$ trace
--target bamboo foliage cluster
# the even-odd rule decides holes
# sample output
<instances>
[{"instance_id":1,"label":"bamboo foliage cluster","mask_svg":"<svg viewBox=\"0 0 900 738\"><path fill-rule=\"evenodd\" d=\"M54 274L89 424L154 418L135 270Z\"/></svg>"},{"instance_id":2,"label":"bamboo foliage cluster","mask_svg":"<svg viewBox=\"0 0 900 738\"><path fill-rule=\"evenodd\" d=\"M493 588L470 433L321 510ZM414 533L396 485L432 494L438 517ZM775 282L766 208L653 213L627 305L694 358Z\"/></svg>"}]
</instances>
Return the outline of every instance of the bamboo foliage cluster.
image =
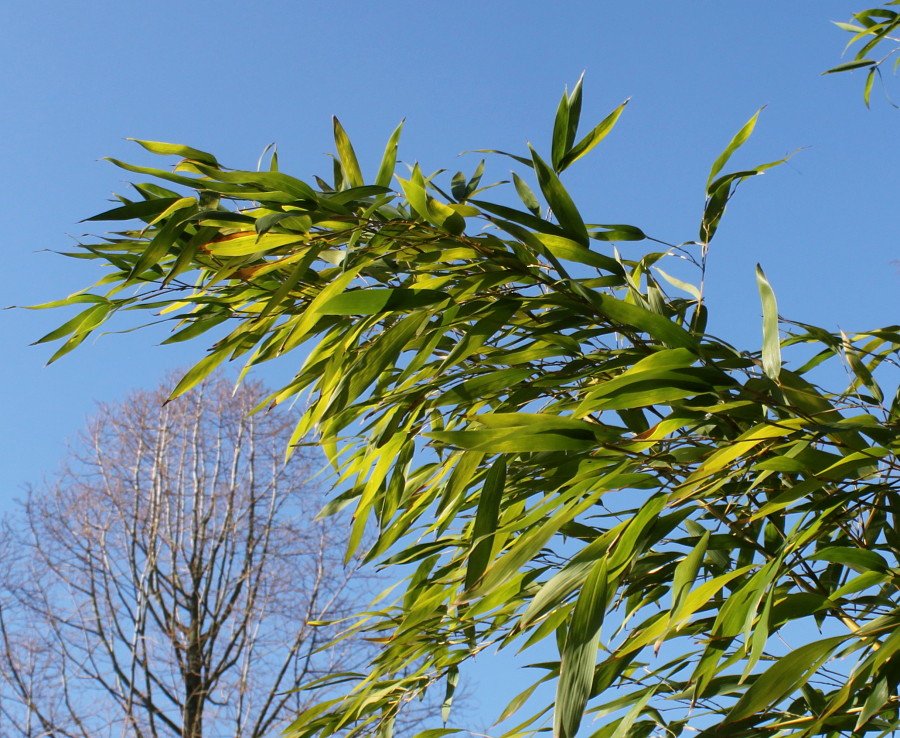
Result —
<instances>
[{"instance_id":1,"label":"bamboo foliage cluster","mask_svg":"<svg viewBox=\"0 0 900 738\"><path fill-rule=\"evenodd\" d=\"M851 60L842 63L831 69L827 70L826 74L851 71L855 69L866 69L866 77L863 89L864 102L868 108L871 102L871 94L876 77L882 78L882 67L893 57L892 72L895 73L900 65L900 36L897 31L900 27L900 14L890 7L900 5L899 0L892 0L877 8L872 8L857 12L852 15L851 22L836 22L835 25L853 35L845 49L855 48L856 52Z\"/></svg>"},{"instance_id":2,"label":"bamboo foliage cluster","mask_svg":"<svg viewBox=\"0 0 900 738\"><path fill-rule=\"evenodd\" d=\"M139 141L152 153L180 157L174 171L115 163L151 180L93 222L139 222L74 252L111 268L97 286L55 304L83 304L85 310L45 338L64 341L54 358L73 348L116 312L149 309L177 321L171 342L215 337L209 352L176 386L177 397L225 361L241 359L248 368L290 353L305 359L293 379L260 406L307 398L294 441L316 432L340 480L339 491L325 511L354 510L349 555L364 545L366 559L409 573L404 586L365 614L356 629L382 647L365 671L341 675L344 693L298 715L288 734L297 738L340 734L390 736L397 712L425 689L444 689L446 727L461 664L487 649L550 644L559 657L540 663L541 677L503 711L506 738L553 726L554 737L885 734L897 727L900 635L900 480L898 470L897 326L848 335L779 319L773 288L759 268L763 344L741 349L707 333L703 281L710 244L737 185L779 162L730 171L730 158L752 133L757 115L742 127L711 167L696 240L672 245L631 225L599 224L577 207L560 176L610 134L625 105L580 135L581 82L558 105L548 154L484 152L516 167L510 188L484 184L485 163L445 180L416 165L393 180L400 129L391 136L374 181L365 179L347 134L336 120L334 175L307 183L278 171L275 155L268 171L228 170L209 154L185 146ZM529 697L540 684L556 685L553 703L537 707ZM849 376L848 386L821 388L814 377ZM687 263L697 268L697 285L676 277ZM638 257L623 257L615 243L625 241Z\"/></svg>"}]
</instances>

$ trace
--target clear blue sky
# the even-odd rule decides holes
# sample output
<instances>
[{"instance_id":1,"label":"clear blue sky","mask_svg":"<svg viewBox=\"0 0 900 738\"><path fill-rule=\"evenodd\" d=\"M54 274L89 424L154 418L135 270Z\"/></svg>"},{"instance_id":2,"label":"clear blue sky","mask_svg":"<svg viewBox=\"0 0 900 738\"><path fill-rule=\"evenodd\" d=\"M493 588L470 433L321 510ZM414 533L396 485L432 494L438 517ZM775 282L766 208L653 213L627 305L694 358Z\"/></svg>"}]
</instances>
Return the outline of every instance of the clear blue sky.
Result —
<instances>
[{"instance_id":1,"label":"clear blue sky","mask_svg":"<svg viewBox=\"0 0 900 738\"><path fill-rule=\"evenodd\" d=\"M871 112L861 104L862 74L819 76L837 61L847 35L829 24L867 6L849 0L725 2L721 0L618 2L349 2L328 4L286 0L266 2L136 2L33 0L6 8L0 50L0 138L4 218L2 239L7 265L3 305L36 303L61 297L97 278L92 266L53 255L90 228L78 221L106 208L111 193L126 190L125 175L100 157L150 161L126 136L184 143L213 152L228 166L251 169L266 144L277 141L282 169L303 179L329 168L331 114L341 117L367 170L374 171L386 137L401 118L407 118L400 158L421 161L424 169L474 167L478 158L456 156L474 147L521 151L527 139L545 151L560 91L586 70L585 125L598 120L628 96L633 98L618 127L595 153L574 165L567 181L590 221L633 224L660 238L677 242L695 238L709 165L731 136L760 106L767 105L756 134L737 159L737 166L770 161L805 146L789 163L742 186L714 243L708 278L713 330L751 349L760 341L754 264L762 262L785 316L848 331L897 323L897 175L900 155L895 136L900 117L876 92ZM93 340L51 367L43 367L52 350L27 345L65 319L64 314L6 310L0 316L5 355L0 374L6 400L2 421L2 510L26 485L52 470L97 400L114 400L132 388L154 385L165 371L201 357L203 346L157 347L163 332L116 335ZM492 171L496 180L508 175L499 160ZM646 246L625 244L622 249L634 254Z\"/></svg>"}]
</instances>

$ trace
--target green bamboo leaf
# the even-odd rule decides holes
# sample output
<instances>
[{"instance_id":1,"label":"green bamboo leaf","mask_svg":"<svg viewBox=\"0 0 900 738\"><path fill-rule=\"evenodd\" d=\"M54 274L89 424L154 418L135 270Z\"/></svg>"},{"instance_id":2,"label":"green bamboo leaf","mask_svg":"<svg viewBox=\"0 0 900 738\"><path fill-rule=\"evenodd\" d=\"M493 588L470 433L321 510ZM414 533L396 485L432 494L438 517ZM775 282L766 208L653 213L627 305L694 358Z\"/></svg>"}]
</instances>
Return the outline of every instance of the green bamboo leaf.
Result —
<instances>
[{"instance_id":1,"label":"green bamboo leaf","mask_svg":"<svg viewBox=\"0 0 900 738\"><path fill-rule=\"evenodd\" d=\"M626 100L611 113L563 156L557 168L557 172L562 172L573 163L588 153L600 143L612 130L630 100Z\"/></svg>"},{"instance_id":2,"label":"green bamboo leaf","mask_svg":"<svg viewBox=\"0 0 900 738\"><path fill-rule=\"evenodd\" d=\"M886 582L891 578L889 574L870 570L850 579L846 584L832 592L827 599L826 606L832 606L841 599L851 595L882 584Z\"/></svg>"},{"instance_id":3,"label":"green bamboo leaf","mask_svg":"<svg viewBox=\"0 0 900 738\"><path fill-rule=\"evenodd\" d=\"M476 153L497 154L511 158L526 166L533 167L533 163L531 159L503 151L488 149L475 149L477 150L466 151L462 153Z\"/></svg>"},{"instance_id":4,"label":"green bamboo leaf","mask_svg":"<svg viewBox=\"0 0 900 738\"><path fill-rule=\"evenodd\" d=\"M441 717L445 727L449 719L454 695L459 681L459 670L457 666L453 666L447 671L445 696L441 708Z\"/></svg>"},{"instance_id":5,"label":"green bamboo leaf","mask_svg":"<svg viewBox=\"0 0 900 738\"><path fill-rule=\"evenodd\" d=\"M679 325L666 317L657 314L636 305L630 304L604 293L594 292L588 296L592 303L606 316L612 321L644 331L655 339L672 348L681 347L696 351L697 347L696 339L687 331Z\"/></svg>"},{"instance_id":6,"label":"green bamboo leaf","mask_svg":"<svg viewBox=\"0 0 900 738\"><path fill-rule=\"evenodd\" d=\"M567 236L566 232L557 225L537 216L505 206L480 200L469 200L470 204L476 206L482 210L531 229L537 232L563 237Z\"/></svg>"},{"instance_id":7,"label":"green bamboo leaf","mask_svg":"<svg viewBox=\"0 0 900 738\"><path fill-rule=\"evenodd\" d=\"M658 267L654 265L653 269L671 285L689 294L697 300L701 300L701 294L699 289L694 285L678 279L670 275Z\"/></svg>"},{"instance_id":8,"label":"green bamboo leaf","mask_svg":"<svg viewBox=\"0 0 900 738\"><path fill-rule=\"evenodd\" d=\"M672 602L670 610L670 617L673 621L681 609L686 598L694 584L701 564L706 553L711 533L707 530L686 557L676 566L672 579Z\"/></svg>"},{"instance_id":9,"label":"green bamboo leaf","mask_svg":"<svg viewBox=\"0 0 900 738\"><path fill-rule=\"evenodd\" d=\"M838 636L806 644L782 656L768 669L754 680L751 686L742 696L726 716L726 722L732 723L742 720L776 704L806 683L811 676L828 658L834 650L846 640L847 636Z\"/></svg>"},{"instance_id":10,"label":"green bamboo leaf","mask_svg":"<svg viewBox=\"0 0 900 738\"><path fill-rule=\"evenodd\" d=\"M405 120L397 126L391 135L387 143L379 168L375 181L376 185L384 187L390 187L393 179L394 170L396 166L397 155L399 140Z\"/></svg>"},{"instance_id":11,"label":"green bamboo leaf","mask_svg":"<svg viewBox=\"0 0 900 738\"><path fill-rule=\"evenodd\" d=\"M874 686L871 692L865 702L856 724L852 730L855 735L873 717L892 699L891 690L889 686L887 678L881 678Z\"/></svg>"},{"instance_id":12,"label":"green bamboo leaf","mask_svg":"<svg viewBox=\"0 0 900 738\"><path fill-rule=\"evenodd\" d=\"M454 175L451 185L451 190L453 197L460 202L464 202L477 191L484 172L485 161L483 158L476 168L471 178L466 181L466 177L461 171Z\"/></svg>"},{"instance_id":13,"label":"green bamboo leaf","mask_svg":"<svg viewBox=\"0 0 900 738\"><path fill-rule=\"evenodd\" d=\"M561 650L560 674L557 686L554 714L553 738L574 738L578 731L591 690L596 663L601 628L604 618L607 602L607 563L605 557L595 565L585 581L575 605L571 621L566 631L564 644Z\"/></svg>"},{"instance_id":14,"label":"green bamboo leaf","mask_svg":"<svg viewBox=\"0 0 900 738\"><path fill-rule=\"evenodd\" d=\"M539 680L518 694L509 702L500 715L497 720L497 724L501 723L519 711L520 708L528 702L532 695L544 682L549 681L549 676Z\"/></svg>"},{"instance_id":15,"label":"green bamboo leaf","mask_svg":"<svg viewBox=\"0 0 900 738\"><path fill-rule=\"evenodd\" d=\"M760 265L757 264L756 271L758 288L760 293L763 312L763 340L762 357L763 369L767 376L777 382L781 371L781 347L778 312L775 294Z\"/></svg>"},{"instance_id":16,"label":"green bamboo leaf","mask_svg":"<svg viewBox=\"0 0 900 738\"><path fill-rule=\"evenodd\" d=\"M635 516L611 528L596 538L541 587L531 601L520 619L518 627L524 630L538 618L559 607L574 590L581 586L588 573L600 558L604 558L612 551L609 561L609 567L615 573L627 567L641 552L637 544L651 525L657 522L666 501L664 495L656 495L646 502ZM610 479L622 481L624 477L613 475Z\"/></svg>"},{"instance_id":17,"label":"green bamboo leaf","mask_svg":"<svg viewBox=\"0 0 900 738\"><path fill-rule=\"evenodd\" d=\"M618 275L624 275L624 271L620 263L610 256L599 253L569 238L548 234L536 234L537 240L555 257L591 266Z\"/></svg>"},{"instance_id":18,"label":"green bamboo leaf","mask_svg":"<svg viewBox=\"0 0 900 738\"><path fill-rule=\"evenodd\" d=\"M846 62L836 66L822 73L827 74L849 71L854 69L873 66L877 63L875 60L867 59L859 59L847 62Z\"/></svg>"},{"instance_id":19,"label":"green bamboo leaf","mask_svg":"<svg viewBox=\"0 0 900 738\"><path fill-rule=\"evenodd\" d=\"M591 239L602 241L638 241L646 239L647 237L642 230L634 226L622 224L602 225L604 224L597 224L590 226L593 228L602 228L607 230L592 230L588 232Z\"/></svg>"},{"instance_id":20,"label":"green bamboo leaf","mask_svg":"<svg viewBox=\"0 0 900 738\"><path fill-rule=\"evenodd\" d=\"M525 181L517 174L513 171L512 175L515 188L520 198L525 205L535 216L540 217L541 211L540 205L534 193Z\"/></svg>"},{"instance_id":21,"label":"green bamboo leaf","mask_svg":"<svg viewBox=\"0 0 900 738\"><path fill-rule=\"evenodd\" d=\"M218 167L220 166L217 160L213 155L188 146L161 142L141 140L130 138L128 140L136 142L144 148L154 153L162 155L173 155L203 163L213 167Z\"/></svg>"},{"instance_id":22,"label":"green bamboo leaf","mask_svg":"<svg viewBox=\"0 0 900 738\"><path fill-rule=\"evenodd\" d=\"M96 326L98 318L107 315L113 306L106 300L87 300L91 302L96 303L86 309L31 344L36 345L59 339L69 334L86 332L90 330L90 326Z\"/></svg>"},{"instance_id":23,"label":"green bamboo leaf","mask_svg":"<svg viewBox=\"0 0 900 738\"><path fill-rule=\"evenodd\" d=\"M81 293L76 293L64 299L34 305L20 306L16 306L26 309L35 310L69 306L74 304L106 302L107 298L96 295ZM39 344L44 339L34 342Z\"/></svg>"},{"instance_id":24,"label":"green bamboo leaf","mask_svg":"<svg viewBox=\"0 0 900 738\"><path fill-rule=\"evenodd\" d=\"M835 546L829 546L806 557L811 560L818 560L839 563L850 567L859 572L874 571L883 573L889 571L890 567L885 559L875 551L858 548Z\"/></svg>"},{"instance_id":25,"label":"green bamboo leaf","mask_svg":"<svg viewBox=\"0 0 900 738\"><path fill-rule=\"evenodd\" d=\"M412 735L411 738L443 738L445 736L460 732L460 729L452 728L433 728L420 731Z\"/></svg>"},{"instance_id":26,"label":"green bamboo leaf","mask_svg":"<svg viewBox=\"0 0 900 738\"><path fill-rule=\"evenodd\" d=\"M868 109L870 106L870 102L871 92L878 67L872 67L867 74L866 81L864 85L863 95L864 103Z\"/></svg>"},{"instance_id":27,"label":"green bamboo leaf","mask_svg":"<svg viewBox=\"0 0 900 738\"><path fill-rule=\"evenodd\" d=\"M412 311L450 300L448 293L427 289L418 290L401 288L392 289L384 288L372 288L370 289L357 289L342 293L330 298L317 308L317 313L323 315L371 315L385 312L404 311Z\"/></svg>"},{"instance_id":28,"label":"green bamboo leaf","mask_svg":"<svg viewBox=\"0 0 900 738\"><path fill-rule=\"evenodd\" d=\"M557 108L552 135L551 152L551 162L555 170L559 171L559 165L567 149L567 139L569 127L569 98L568 91L565 90Z\"/></svg>"},{"instance_id":29,"label":"green bamboo leaf","mask_svg":"<svg viewBox=\"0 0 900 738\"><path fill-rule=\"evenodd\" d=\"M485 167L485 161L483 158L479 163L468 182L466 186L467 192L467 197L472 195L477 191L483 175Z\"/></svg>"},{"instance_id":30,"label":"green bamboo leaf","mask_svg":"<svg viewBox=\"0 0 900 738\"><path fill-rule=\"evenodd\" d=\"M220 346L190 369L182 378L173 390L166 402L170 402L191 389L208 377L228 356L230 344L226 343Z\"/></svg>"},{"instance_id":31,"label":"green bamboo leaf","mask_svg":"<svg viewBox=\"0 0 900 738\"><path fill-rule=\"evenodd\" d=\"M172 197L170 198L157 198L133 202L125 201L125 205L111 209L86 219L81 222L98 221L109 221L153 218L163 212L182 198Z\"/></svg>"},{"instance_id":32,"label":"green bamboo leaf","mask_svg":"<svg viewBox=\"0 0 900 738\"><path fill-rule=\"evenodd\" d=\"M156 233L148 243L137 261L132 268L129 277L134 278L144 274L147 270L163 261L165 257L175 250L175 244L183 232L186 226L184 212L187 211L188 216L197 210L196 204L186 204L178 218L170 217Z\"/></svg>"},{"instance_id":33,"label":"green bamboo leaf","mask_svg":"<svg viewBox=\"0 0 900 738\"><path fill-rule=\"evenodd\" d=\"M884 398L883 392L875 380L872 374L861 358L858 352L848 337L841 331L844 354L850 367L856 378L856 380L853 385L854 388L860 384L866 387L871 393L873 398L879 403L883 402Z\"/></svg>"},{"instance_id":34,"label":"green bamboo leaf","mask_svg":"<svg viewBox=\"0 0 900 738\"><path fill-rule=\"evenodd\" d=\"M540 188L544 196L565 234L583 246L588 246L588 233L583 220L570 196L563 186L553 169L546 164L533 148L529 146L531 153Z\"/></svg>"},{"instance_id":35,"label":"green bamboo leaf","mask_svg":"<svg viewBox=\"0 0 900 738\"><path fill-rule=\"evenodd\" d=\"M364 181L356 155L349 138L336 116L333 117L334 140L345 181L351 187L363 187Z\"/></svg>"},{"instance_id":36,"label":"green bamboo leaf","mask_svg":"<svg viewBox=\"0 0 900 738\"><path fill-rule=\"evenodd\" d=\"M457 171L451 180L451 193L456 200L460 202L464 201L468 197L468 192L466 186L466 177L462 171Z\"/></svg>"},{"instance_id":37,"label":"green bamboo leaf","mask_svg":"<svg viewBox=\"0 0 900 738\"><path fill-rule=\"evenodd\" d=\"M865 33L866 29L859 26L848 23L833 21L832 22L834 25L841 29L854 34L861 32Z\"/></svg>"},{"instance_id":38,"label":"green bamboo leaf","mask_svg":"<svg viewBox=\"0 0 900 738\"><path fill-rule=\"evenodd\" d=\"M698 372L684 371L670 371L643 377L630 377L622 381L612 380L600 386L597 392L590 394L575 410L575 417L584 417L588 414L604 410L619 410L670 404L679 400L701 395L714 389L702 376L697 376Z\"/></svg>"},{"instance_id":39,"label":"green bamboo leaf","mask_svg":"<svg viewBox=\"0 0 900 738\"><path fill-rule=\"evenodd\" d=\"M425 220L447 231L452 235L458 235L462 233L465 227L465 220L455 209L434 199L427 193L427 182L418 164L415 164L409 180L397 177L406 198L415 213Z\"/></svg>"},{"instance_id":40,"label":"green bamboo leaf","mask_svg":"<svg viewBox=\"0 0 900 738\"><path fill-rule=\"evenodd\" d=\"M392 194L392 190L388 187L384 187L377 185L366 185L359 187L353 187L334 193L330 193L325 197L319 199L320 204L326 208L334 208L335 211L340 212L340 206L351 204L357 204L379 207L383 202L379 200L372 201L379 196Z\"/></svg>"},{"instance_id":41,"label":"green bamboo leaf","mask_svg":"<svg viewBox=\"0 0 900 738\"><path fill-rule=\"evenodd\" d=\"M742 683L752 674L764 653L769 636L775 590L771 587L766 597L766 601L761 613L755 621L751 614L745 621L744 635L745 647L749 644L749 651L741 678Z\"/></svg>"},{"instance_id":42,"label":"green bamboo leaf","mask_svg":"<svg viewBox=\"0 0 900 738\"><path fill-rule=\"evenodd\" d=\"M463 449L483 451L490 453L514 453L564 451L585 451L598 447L599 443L594 433L577 430L552 430L531 432L518 428L513 429L498 429L471 431L449 431L433 432L425 434L429 438Z\"/></svg>"},{"instance_id":43,"label":"green bamboo leaf","mask_svg":"<svg viewBox=\"0 0 900 738\"><path fill-rule=\"evenodd\" d=\"M213 180L226 184L218 186L216 182L206 180L196 181L189 178L182 178L193 184L191 186L206 188L226 193L242 194L244 199L265 200L277 196L277 192L283 192L290 198L287 202L295 200L317 203L318 197L315 191L306 183L296 178L280 172L268 172L236 170L232 171L221 171L202 164L197 164L195 169ZM241 190L252 187L262 191L257 193ZM179 181L171 177L165 177L173 181Z\"/></svg>"},{"instance_id":44,"label":"green bamboo leaf","mask_svg":"<svg viewBox=\"0 0 900 738\"><path fill-rule=\"evenodd\" d=\"M228 312L223 312L216 315L202 319L193 319L188 326L161 342L163 345L181 342L192 339L196 337L227 320L231 317Z\"/></svg>"},{"instance_id":45,"label":"green bamboo leaf","mask_svg":"<svg viewBox=\"0 0 900 738\"><path fill-rule=\"evenodd\" d=\"M415 164L411 173L410 180L405 180L397 177L398 181L401 185L404 194L409 204L417 215L424 219L429 219L429 209L428 202L429 196L427 192L425 179L418 164Z\"/></svg>"},{"instance_id":46,"label":"green bamboo leaf","mask_svg":"<svg viewBox=\"0 0 900 738\"><path fill-rule=\"evenodd\" d=\"M473 377L446 391L434 404L438 406L453 404L471 403L491 395L496 392L514 388L518 383L527 379L533 372L531 368L523 368L515 367L500 370Z\"/></svg>"},{"instance_id":47,"label":"green bamboo leaf","mask_svg":"<svg viewBox=\"0 0 900 738\"><path fill-rule=\"evenodd\" d=\"M48 365L52 364L60 358L73 350L85 340L89 334L89 332L81 332L73 335L48 359L47 364Z\"/></svg>"},{"instance_id":48,"label":"green bamboo leaf","mask_svg":"<svg viewBox=\"0 0 900 738\"><path fill-rule=\"evenodd\" d=\"M761 107L738 132L715 161L711 169L707 182L707 194L712 195L715 189L711 186L714 182L715 178L738 148L743 145L752 133L762 109Z\"/></svg>"},{"instance_id":49,"label":"green bamboo leaf","mask_svg":"<svg viewBox=\"0 0 900 738\"><path fill-rule=\"evenodd\" d=\"M489 469L481 489L476 516L472 531L472 548L468 558L465 579L465 588L470 589L480 578L490 563L495 532L497 527L501 503L506 481L506 456L500 456Z\"/></svg>"},{"instance_id":50,"label":"green bamboo leaf","mask_svg":"<svg viewBox=\"0 0 900 738\"><path fill-rule=\"evenodd\" d=\"M657 688L655 686L646 690L640 699L633 704L628 713L619 721L615 731L608 738L628 738L632 733L632 727L655 693ZM640 735L644 735L646 731L641 730Z\"/></svg>"},{"instance_id":51,"label":"green bamboo leaf","mask_svg":"<svg viewBox=\"0 0 900 738\"><path fill-rule=\"evenodd\" d=\"M582 73L568 98L568 123L565 140L564 153L567 153L573 146L579 125L582 107L584 71Z\"/></svg>"}]
</instances>

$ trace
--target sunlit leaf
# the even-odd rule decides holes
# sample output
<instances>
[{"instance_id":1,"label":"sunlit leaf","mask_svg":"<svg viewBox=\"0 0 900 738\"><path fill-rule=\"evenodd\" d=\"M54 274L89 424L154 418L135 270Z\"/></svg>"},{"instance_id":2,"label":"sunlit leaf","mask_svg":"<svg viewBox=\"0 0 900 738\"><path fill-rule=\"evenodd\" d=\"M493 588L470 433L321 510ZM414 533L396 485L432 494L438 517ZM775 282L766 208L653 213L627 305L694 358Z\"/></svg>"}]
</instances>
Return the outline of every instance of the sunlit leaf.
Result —
<instances>
[{"instance_id":1,"label":"sunlit leaf","mask_svg":"<svg viewBox=\"0 0 900 738\"><path fill-rule=\"evenodd\" d=\"M775 294L760 265L757 264L756 270L757 282L761 298L763 313L763 339L762 358L763 368L767 376L777 381L781 370L781 342L779 330L779 318Z\"/></svg>"}]
</instances>

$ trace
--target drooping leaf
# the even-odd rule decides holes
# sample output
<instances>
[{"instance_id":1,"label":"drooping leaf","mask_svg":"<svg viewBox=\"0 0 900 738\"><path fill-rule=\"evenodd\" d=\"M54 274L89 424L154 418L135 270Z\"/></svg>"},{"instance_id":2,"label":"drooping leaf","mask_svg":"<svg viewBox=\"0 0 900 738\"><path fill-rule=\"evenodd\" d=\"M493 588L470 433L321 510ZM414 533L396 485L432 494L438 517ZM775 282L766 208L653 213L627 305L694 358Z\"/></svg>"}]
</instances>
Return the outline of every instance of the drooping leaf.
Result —
<instances>
[{"instance_id":1,"label":"drooping leaf","mask_svg":"<svg viewBox=\"0 0 900 738\"><path fill-rule=\"evenodd\" d=\"M576 602L571 621L565 631L565 639L561 654L560 674L557 689L554 713L554 738L574 738L578 731L591 690L599 643L600 630L603 622L606 605L608 572L605 558L601 559L587 577Z\"/></svg>"}]
</instances>

